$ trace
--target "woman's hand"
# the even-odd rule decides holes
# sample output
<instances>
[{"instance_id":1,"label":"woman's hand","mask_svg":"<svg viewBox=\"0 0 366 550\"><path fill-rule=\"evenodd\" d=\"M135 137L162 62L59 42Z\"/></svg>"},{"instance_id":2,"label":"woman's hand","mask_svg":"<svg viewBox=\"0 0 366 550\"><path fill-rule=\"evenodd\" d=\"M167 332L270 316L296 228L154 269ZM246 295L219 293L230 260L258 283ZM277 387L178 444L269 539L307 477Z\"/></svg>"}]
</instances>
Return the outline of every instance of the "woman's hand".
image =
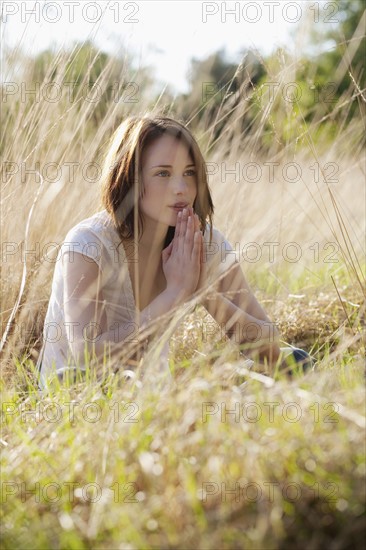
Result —
<instances>
[{"instance_id":1,"label":"woman's hand","mask_svg":"<svg viewBox=\"0 0 366 550\"><path fill-rule=\"evenodd\" d=\"M200 222L197 214L194 214L195 230L200 232L202 236L202 242L200 260L200 275L197 286L196 290L199 291L205 288L207 281L207 266L205 250L202 231L201 230ZM192 211L193 214L193 208Z\"/></svg>"},{"instance_id":2,"label":"woman's hand","mask_svg":"<svg viewBox=\"0 0 366 550\"><path fill-rule=\"evenodd\" d=\"M185 299L191 296L196 290L200 276L203 239L202 234L197 227L197 223L194 218L192 208L187 208L178 214L174 237L169 246L162 251L162 267L167 283L167 289L177 293L181 298Z\"/></svg>"}]
</instances>

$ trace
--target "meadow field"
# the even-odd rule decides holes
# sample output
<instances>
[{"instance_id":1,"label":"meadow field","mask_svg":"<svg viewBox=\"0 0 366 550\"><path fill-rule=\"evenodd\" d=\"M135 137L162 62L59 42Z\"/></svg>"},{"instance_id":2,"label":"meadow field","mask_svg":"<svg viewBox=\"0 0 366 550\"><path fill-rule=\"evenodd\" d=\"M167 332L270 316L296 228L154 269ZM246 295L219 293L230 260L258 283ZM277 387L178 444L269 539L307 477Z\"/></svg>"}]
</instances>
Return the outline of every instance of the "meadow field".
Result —
<instances>
[{"instance_id":1,"label":"meadow field","mask_svg":"<svg viewBox=\"0 0 366 550\"><path fill-rule=\"evenodd\" d=\"M319 103L308 112L276 93L275 102L263 94L248 132L243 133L241 123L251 108L240 89L229 98L219 98L219 108L211 112L202 99L193 106L163 94L153 98L148 87L139 86L136 103L103 95L103 101L86 101L81 80L71 101L61 84L67 80L67 55L49 61L39 86L56 81L64 93L54 102L42 94L22 97L21 86L3 102L1 227L2 237L1 315L2 327L1 537L3 549L212 549L363 549L365 530L365 208L364 93L354 81L335 105ZM189 108L186 118L206 157L215 209L214 226L221 230L239 254L243 270L253 291L281 332L282 344L304 348L317 360L314 369L289 381L283 374L270 377L249 366L236 342L231 342L200 304L175 329L165 328L135 368L126 350L101 366L102 378L91 367L87 380L56 387L46 394L38 391L36 366L58 248L70 227L101 209L98 180L104 144L123 118L133 113L160 112L179 118ZM156 368L163 336L170 337L172 384L161 382ZM113 59L100 70L97 81L104 91L117 75ZM295 60L278 66L276 81L286 84L298 71ZM22 80L30 82L38 67L29 59ZM96 60L89 59L83 79L87 82ZM133 82L142 82L144 75L135 74ZM352 105L356 110L349 121Z\"/></svg>"}]
</instances>

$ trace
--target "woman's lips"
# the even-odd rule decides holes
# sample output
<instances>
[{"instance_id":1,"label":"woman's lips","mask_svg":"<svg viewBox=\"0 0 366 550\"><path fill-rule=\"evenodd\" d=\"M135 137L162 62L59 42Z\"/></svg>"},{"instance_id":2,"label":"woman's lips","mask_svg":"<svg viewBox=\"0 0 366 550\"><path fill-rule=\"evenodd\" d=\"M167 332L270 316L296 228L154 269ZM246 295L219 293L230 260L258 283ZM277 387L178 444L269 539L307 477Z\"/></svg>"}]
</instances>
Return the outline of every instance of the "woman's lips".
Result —
<instances>
[{"instance_id":1,"label":"woman's lips","mask_svg":"<svg viewBox=\"0 0 366 550\"><path fill-rule=\"evenodd\" d=\"M183 206L174 207L176 206L170 206L170 209L171 207L174 211L178 212L181 211L185 208L187 207Z\"/></svg>"}]
</instances>

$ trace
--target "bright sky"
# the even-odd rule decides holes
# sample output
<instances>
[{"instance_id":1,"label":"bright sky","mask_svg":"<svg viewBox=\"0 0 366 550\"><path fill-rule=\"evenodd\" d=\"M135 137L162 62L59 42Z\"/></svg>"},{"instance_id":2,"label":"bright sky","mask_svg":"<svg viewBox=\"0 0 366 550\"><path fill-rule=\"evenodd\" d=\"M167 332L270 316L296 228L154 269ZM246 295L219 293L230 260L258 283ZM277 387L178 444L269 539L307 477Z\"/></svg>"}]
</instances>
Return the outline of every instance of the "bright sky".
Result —
<instances>
[{"instance_id":1,"label":"bright sky","mask_svg":"<svg viewBox=\"0 0 366 550\"><path fill-rule=\"evenodd\" d=\"M235 61L240 61L239 52L247 47L253 47L266 54L279 45L285 45L295 51L301 51L301 36L305 36L309 28L328 14L322 11L322 2L259 0L239 2L163 1L143 1L129 2L112 0L96 1L81 0L77 1L54 1L42 0L12 1L2 0L2 19L1 38L3 43L11 47L18 45L27 53L35 53L53 45L58 48L75 39L83 41L91 37L95 44L105 51L116 53L123 46L134 54L136 62L153 67L155 76L162 84L169 83L174 91L187 91L186 78L191 57L202 58L225 46L228 57ZM32 15L29 10L37 10Z\"/></svg>"}]
</instances>

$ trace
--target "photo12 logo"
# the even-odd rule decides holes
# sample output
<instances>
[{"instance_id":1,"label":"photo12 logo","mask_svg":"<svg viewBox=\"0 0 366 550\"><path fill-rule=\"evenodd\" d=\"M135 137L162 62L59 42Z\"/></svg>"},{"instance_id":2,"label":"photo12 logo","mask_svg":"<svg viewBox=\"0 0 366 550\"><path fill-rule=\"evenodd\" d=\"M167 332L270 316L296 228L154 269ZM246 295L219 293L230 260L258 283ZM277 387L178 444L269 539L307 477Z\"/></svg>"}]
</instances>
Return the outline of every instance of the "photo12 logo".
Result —
<instances>
[{"instance_id":1,"label":"photo12 logo","mask_svg":"<svg viewBox=\"0 0 366 550\"><path fill-rule=\"evenodd\" d=\"M236 101L244 101L255 100L255 102L262 104L273 104L278 97L287 104L295 104L299 102L303 95L310 94L314 103L335 104L338 100L336 95L337 87L337 83L332 81L320 84L319 82L313 82L305 84L294 81L292 82L285 82L269 81L261 83L258 87L240 86L235 91L231 89L232 83L230 82L224 85L220 85L215 82L210 81L202 82L202 103L205 104L213 98L223 101L229 97L234 97Z\"/></svg>"},{"instance_id":2,"label":"photo12 logo","mask_svg":"<svg viewBox=\"0 0 366 550\"><path fill-rule=\"evenodd\" d=\"M260 483L252 481L245 482L232 480L232 482L227 481L223 482L211 481L206 481L202 483L202 487L198 493L200 500L205 503L209 501L229 502L246 502L250 503L257 502L272 502L285 500L292 503L296 502L309 495L315 498L321 498L328 503L338 501L339 486L335 483L331 482L320 483L316 482L311 485L306 486L296 482L286 482L282 483L274 481L265 481Z\"/></svg>"},{"instance_id":3,"label":"photo12 logo","mask_svg":"<svg viewBox=\"0 0 366 550\"><path fill-rule=\"evenodd\" d=\"M108 94L108 100L117 103L134 104L140 101L139 93L140 87L136 82L117 81L110 83L106 80L103 86L97 82L90 82L81 84L77 81L57 82L33 82L31 85L26 82L21 82L7 81L3 83L0 90L1 96L1 103L11 103L12 100L17 99L22 103L30 102L31 104L35 104L43 102L54 104L62 101L71 104L81 100L91 104L101 102Z\"/></svg>"},{"instance_id":4,"label":"photo12 logo","mask_svg":"<svg viewBox=\"0 0 366 550\"><path fill-rule=\"evenodd\" d=\"M202 23L208 23L211 21L219 21L224 24L228 22L255 24L261 21L275 24L281 20L290 23L297 23L303 18L310 17L314 23L338 23L339 19L335 16L339 10L339 5L335 2L307 2L261 1L230 2L202 2Z\"/></svg>"},{"instance_id":5,"label":"photo12 logo","mask_svg":"<svg viewBox=\"0 0 366 550\"><path fill-rule=\"evenodd\" d=\"M323 422L329 424L339 423L338 412L340 408L338 404L334 402L330 402L321 404L317 402L311 404L305 408L296 402L280 403L279 401L258 403L254 401L241 403L243 402L236 401L230 405L224 402L219 403L213 402L206 402L202 403L202 422L205 423L214 420L221 423L232 422L239 423L243 422L256 423L264 419L270 423L274 423L278 418L282 418L286 422L293 424L298 423L305 415L311 415L315 423Z\"/></svg>"},{"instance_id":6,"label":"photo12 logo","mask_svg":"<svg viewBox=\"0 0 366 550\"><path fill-rule=\"evenodd\" d=\"M322 165L318 162L314 162L308 165L305 163L301 165L297 162L293 161L282 164L276 161L255 162L257 161L242 162L238 161L231 163L224 161L220 163L209 161L206 164L209 178L219 179L220 183L234 182L240 184L247 183L251 184L260 182L274 184L278 182L292 184L303 182L313 182L339 183L339 165L335 162L329 161Z\"/></svg>"},{"instance_id":7,"label":"photo12 logo","mask_svg":"<svg viewBox=\"0 0 366 550\"><path fill-rule=\"evenodd\" d=\"M139 503L144 498L144 494L138 490L136 482L128 482L123 484L116 482L109 486L102 486L95 482L86 483L82 485L78 482L72 481L54 482L42 483L37 481L33 483L9 481L1 482L1 503L4 504L8 502L14 504L16 500L20 499L23 504L32 498L37 503L49 503L53 504L61 502L78 503L76 502L93 503L100 501L102 498L108 501L112 500L117 503Z\"/></svg>"},{"instance_id":8,"label":"photo12 logo","mask_svg":"<svg viewBox=\"0 0 366 550\"><path fill-rule=\"evenodd\" d=\"M94 424L107 417L114 423L122 423L131 424L138 423L141 417L139 405L135 402L120 402L116 401L107 403L103 406L97 402L80 403L75 401L60 404L56 402L43 403L39 402L26 405L22 403L17 405L13 402L6 402L2 403L1 419L1 424L8 424L12 422L17 422L26 423L33 422L37 423L44 422L54 424L58 422L66 422L73 424L77 421L84 421L88 423Z\"/></svg>"},{"instance_id":9,"label":"photo12 logo","mask_svg":"<svg viewBox=\"0 0 366 550\"><path fill-rule=\"evenodd\" d=\"M75 23L80 18L87 23L94 24L100 22L104 15L109 14L113 14L113 23L139 23L139 19L136 16L140 8L137 2L125 2L120 0L112 2L98 1L64 1L60 2L52 1L11 1L3 0L1 3L1 22L6 23L12 18L17 18L17 21L24 23L31 21L38 23L44 22L49 23L57 23L62 20L69 23Z\"/></svg>"}]
</instances>

